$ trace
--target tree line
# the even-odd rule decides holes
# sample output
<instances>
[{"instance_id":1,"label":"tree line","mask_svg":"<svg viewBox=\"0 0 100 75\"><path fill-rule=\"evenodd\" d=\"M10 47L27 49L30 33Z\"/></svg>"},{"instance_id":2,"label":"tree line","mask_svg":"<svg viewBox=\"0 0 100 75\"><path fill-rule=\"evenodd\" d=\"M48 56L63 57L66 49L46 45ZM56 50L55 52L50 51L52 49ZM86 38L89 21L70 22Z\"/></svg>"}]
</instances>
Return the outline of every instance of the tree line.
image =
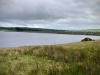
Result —
<instances>
[{"instance_id":1,"label":"tree line","mask_svg":"<svg viewBox=\"0 0 100 75\"><path fill-rule=\"evenodd\" d=\"M93 35L100 36L100 32L92 32L78 31L73 31L67 30L63 30L49 29L38 28L34 28L20 27L0 27L0 30L5 30L14 31L27 32L33 32L46 33L50 33L63 34L68 34L81 35Z\"/></svg>"}]
</instances>

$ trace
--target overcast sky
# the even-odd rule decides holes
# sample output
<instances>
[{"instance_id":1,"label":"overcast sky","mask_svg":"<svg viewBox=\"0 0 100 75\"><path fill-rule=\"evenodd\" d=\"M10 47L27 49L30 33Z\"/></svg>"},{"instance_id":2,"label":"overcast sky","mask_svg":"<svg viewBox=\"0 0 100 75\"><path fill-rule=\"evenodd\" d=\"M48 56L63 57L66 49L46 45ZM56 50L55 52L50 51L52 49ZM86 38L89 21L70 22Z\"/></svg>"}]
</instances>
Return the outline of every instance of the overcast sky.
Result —
<instances>
[{"instance_id":1,"label":"overcast sky","mask_svg":"<svg viewBox=\"0 0 100 75\"><path fill-rule=\"evenodd\" d=\"M100 0L0 0L0 26L9 27L27 27L42 28L59 29L100 29Z\"/></svg>"}]
</instances>

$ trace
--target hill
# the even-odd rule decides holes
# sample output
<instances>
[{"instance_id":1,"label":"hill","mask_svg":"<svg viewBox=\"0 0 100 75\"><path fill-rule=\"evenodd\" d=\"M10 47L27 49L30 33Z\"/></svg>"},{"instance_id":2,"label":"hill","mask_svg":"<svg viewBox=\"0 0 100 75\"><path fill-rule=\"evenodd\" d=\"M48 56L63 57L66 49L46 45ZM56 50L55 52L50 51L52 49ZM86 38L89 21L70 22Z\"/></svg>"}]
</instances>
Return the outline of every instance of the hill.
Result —
<instances>
[{"instance_id":1,"label":"hill","mask_svg":"<svg viewBox=\"0 0 100 75\"><path fill-rule=\"evenodd\" d=\"M85 30L80 30L78 31L89 32L100 32L100 29L89 29Z\"/></svg>"},{"instance_id":2,"label":"hill","mask_svg":"<svg viewBox=\"0 0 100 75\"><path fill-rule=\"evenodd\" d=\"M64 30L50 29L37 28L33 28L21 27L0 27L0 31L10 31L23 32L32 32L45 33L50 33L63 34L68 34L81 35L93 35L100 36L100 31L99 33L100 30L96 31L98 32L92 30L88 31L89 30Z\"/></svg>"}]
</instances>

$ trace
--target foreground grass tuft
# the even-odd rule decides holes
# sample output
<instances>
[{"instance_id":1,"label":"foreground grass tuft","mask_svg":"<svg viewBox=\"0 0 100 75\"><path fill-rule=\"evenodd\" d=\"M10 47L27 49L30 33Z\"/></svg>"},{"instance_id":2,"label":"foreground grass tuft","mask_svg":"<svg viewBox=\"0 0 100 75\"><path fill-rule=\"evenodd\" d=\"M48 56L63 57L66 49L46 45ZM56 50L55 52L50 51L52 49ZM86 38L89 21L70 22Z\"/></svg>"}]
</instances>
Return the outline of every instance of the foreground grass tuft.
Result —
<instances>
[{"instance_id":1,"label":"foreground grass tuft","mask_svg":"<svg viewBox=\"0 0 100 75\"><path fill-rule=\"evenodd\" d=\"M97 41L83 42L67 44L58 45L42 46L27 46L15 48L4 48L0 49L0 75L99 75L100 73L100 42L99 40Z\"/></svg>"}]
</instances>

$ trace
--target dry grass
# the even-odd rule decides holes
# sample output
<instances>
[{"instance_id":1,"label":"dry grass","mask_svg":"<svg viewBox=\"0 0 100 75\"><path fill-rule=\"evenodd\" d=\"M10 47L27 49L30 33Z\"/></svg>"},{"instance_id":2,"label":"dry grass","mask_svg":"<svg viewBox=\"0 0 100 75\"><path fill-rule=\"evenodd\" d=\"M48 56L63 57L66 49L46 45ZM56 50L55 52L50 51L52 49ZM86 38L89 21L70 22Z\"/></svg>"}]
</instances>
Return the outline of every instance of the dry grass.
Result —
<instances>
[{"instance_id":1,"label":"dry grass","mask_svg":"<svg viewBox=\"0 0 100 75\"><path fill-rule=\"evenodd\" d=\"M58 45L36 46L27 46L15 48L4 48L0 49L0 75L99 75L100 73L100 40L98 40L96 41L84 42L74 43Z\"/></svg>"}]
</instances>

